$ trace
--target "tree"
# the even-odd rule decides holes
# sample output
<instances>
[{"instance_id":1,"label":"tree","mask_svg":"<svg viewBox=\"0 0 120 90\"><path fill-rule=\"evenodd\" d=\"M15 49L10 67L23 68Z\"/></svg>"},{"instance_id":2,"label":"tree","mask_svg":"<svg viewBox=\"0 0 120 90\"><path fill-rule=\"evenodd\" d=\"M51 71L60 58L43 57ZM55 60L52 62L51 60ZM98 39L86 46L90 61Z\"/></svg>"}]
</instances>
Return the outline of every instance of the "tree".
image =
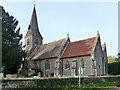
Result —
<instances>
[{"instance_id":1,"label":"tree","mask_svg":"<svg viewBox=\"0 0 120 90\"><path fill-rule=\"evenodd\" d=\"M22 59L25 55L22 44L23 43L19 41L22 39L22 34L20 34L20 26L17 30L18 21L19 20L17 20L12 16L10 16L8 12L6 12L2 7L2 67L4 68L3 71L5 78L6 76L6 74L12 74L17 73L18 68L20 68L22 60Z\"/></svg>"}]
</instances>

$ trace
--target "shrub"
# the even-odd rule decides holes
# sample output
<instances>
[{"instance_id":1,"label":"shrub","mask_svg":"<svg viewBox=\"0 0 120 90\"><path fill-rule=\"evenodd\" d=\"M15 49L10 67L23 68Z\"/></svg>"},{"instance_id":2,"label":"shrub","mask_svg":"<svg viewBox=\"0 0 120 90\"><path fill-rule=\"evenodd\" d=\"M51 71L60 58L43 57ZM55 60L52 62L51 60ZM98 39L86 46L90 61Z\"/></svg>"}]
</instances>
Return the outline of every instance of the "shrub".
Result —
<instances>
[{"instance_id":1,"label":"shrub","mask_svg":"<svg viewBox=\"0 0 120 90\"><path fill-rule=\"evenodd\" d=\"M108 74L111 75L116 75L120 74L120 68L119 70L120 66L120 62L116 62L108 64Z\"/></svg>"},{"instance_id":2,"label":"shrub","mask_svg":"<svg viewBox=\"0 0 120 90\"><path fill-rule=\"evenodd\" d=\"M120 81L118 81L116 85L118 87L120 87Z\"/></svg>"}]
</instances>

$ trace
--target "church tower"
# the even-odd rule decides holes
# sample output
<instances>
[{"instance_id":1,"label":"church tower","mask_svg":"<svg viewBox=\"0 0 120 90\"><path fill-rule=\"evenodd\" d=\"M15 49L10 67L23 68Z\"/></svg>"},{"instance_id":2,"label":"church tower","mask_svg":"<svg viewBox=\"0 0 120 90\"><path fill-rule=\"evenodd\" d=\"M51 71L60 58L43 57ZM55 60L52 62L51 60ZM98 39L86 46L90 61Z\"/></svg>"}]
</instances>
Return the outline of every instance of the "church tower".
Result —
<instances>
[{"instance_id":1,"label":"church tower","mask_svg":"<svg viewBox=\"0 0 120 90\"><path fill-rule=\"evenodd\" d=\"M29 51L28 52L33 48L39 45L42 45L43 43L43 38L39 31L39 29L38 25L36 12L35 5L34 6L31 18L30 24L29 24L27 33L25 37L25 51Z\"/></svg>"}]
</instances>

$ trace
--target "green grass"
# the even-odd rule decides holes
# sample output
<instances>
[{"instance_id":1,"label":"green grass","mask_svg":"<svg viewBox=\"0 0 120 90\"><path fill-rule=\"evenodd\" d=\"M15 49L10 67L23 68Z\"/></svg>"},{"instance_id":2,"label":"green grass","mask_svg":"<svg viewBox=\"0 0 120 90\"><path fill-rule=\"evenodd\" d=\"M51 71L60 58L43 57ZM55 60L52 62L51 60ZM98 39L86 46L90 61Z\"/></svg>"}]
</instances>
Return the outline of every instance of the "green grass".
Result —
<instances>
[{"instance_id":1,"label":"green grass","mask_svg":"<svg viewBox=\"0 0 120 90\"><path fill-rule=\"evenodd\" d=\"M56 88L60 89L58 88L65 89L77 89L84 88L82 89L89 88L115 88L119 86L116 86L120 83L117 82L105 82L101 83L90 83L85 85L81 85L80 87L77 85L73 85L59 86L60 85L50 87L44 86L40 87L42 86L38 86L38 87L35 85L30 86L26 86L23 88Z\"/></svg>"},{"instance_id":2,"label":"green grass","mask_svg":"<svg viewBox=\"0 0 120 90\"><path fill-rule=\"evenodd\" d=\"M64 88L113 88L117 87L117 82L106 82L102 83L90 83L86 85L82 85L79 87L78 85L74 86L66 87Z\"/></svg>"},{"instance_id":3,"label":"green grass","mask_svg":"<svg viewBox=\"0 0 120 90\"><path fill-rule=\"evenodd\" d=\"M106 82L102 83L91 83L87 85L83 85L82 88L112 88L117 87L117 82Z\"/></svg>"}]
</instances>

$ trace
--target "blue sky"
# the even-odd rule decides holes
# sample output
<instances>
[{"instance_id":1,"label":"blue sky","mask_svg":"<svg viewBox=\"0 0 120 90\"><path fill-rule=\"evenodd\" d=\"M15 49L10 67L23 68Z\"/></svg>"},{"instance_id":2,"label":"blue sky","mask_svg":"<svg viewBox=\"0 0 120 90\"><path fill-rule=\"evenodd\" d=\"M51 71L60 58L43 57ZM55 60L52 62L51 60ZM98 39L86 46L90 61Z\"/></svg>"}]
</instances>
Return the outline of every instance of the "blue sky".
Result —
<instances>
[{"instance_id":1,"label":"blue sky","mask_svg":"<svg viewBox=\"0 0 120 90\"><path fill-rule=\"evenodd\" d=\"M54 41L67 37L67 34L69 34L71 41L74 41L96 36L98 30L99 32L101 37L101 41L102 45L105 41L107 46L107 51L108 55L115 56L117 55L118 51L118 3L116 2L35 2L37 14L40 32L42 35L44 39L43 40L44 43L48 43ZM1 4L8 13L9 11L9 14L14 16L19 21L19 25L17 25L21 27L21 32L25 37L30 20L31 17L34 4L34 2L9 2L3 3L2 1L2 4ZM22 41L24 42L24 37Z\"/></svg>"}]
</instances>

